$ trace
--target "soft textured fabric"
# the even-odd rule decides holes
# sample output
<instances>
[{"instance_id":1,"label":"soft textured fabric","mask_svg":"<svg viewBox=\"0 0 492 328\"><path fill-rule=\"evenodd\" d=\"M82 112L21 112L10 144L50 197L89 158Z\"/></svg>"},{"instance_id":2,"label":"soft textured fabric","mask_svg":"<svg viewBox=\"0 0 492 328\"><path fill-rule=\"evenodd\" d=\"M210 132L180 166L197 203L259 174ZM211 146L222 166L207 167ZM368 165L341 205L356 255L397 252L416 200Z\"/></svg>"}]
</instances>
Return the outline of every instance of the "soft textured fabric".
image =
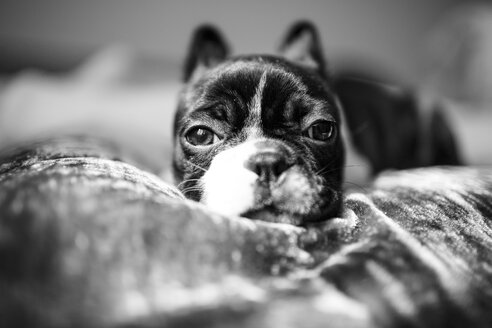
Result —
<instances>
[{"instance_id":1,"label":"soft textured fabric","mask_svg":"<svg viewBox=\"0 0 492 328\"><path fill-rule=\"evenodd\" d=\"M492 170L483 168L429 168L383 174L366 192L346 194L344 215L315 225L300 227L215 215L199 204L186 200L172 187L155 176L122 161L122 156L97 140L72 138L48 140L3 152L0 164L0 327L409 327L487 327L491 325L492 277Z\"/></svg>"}]
</instances>

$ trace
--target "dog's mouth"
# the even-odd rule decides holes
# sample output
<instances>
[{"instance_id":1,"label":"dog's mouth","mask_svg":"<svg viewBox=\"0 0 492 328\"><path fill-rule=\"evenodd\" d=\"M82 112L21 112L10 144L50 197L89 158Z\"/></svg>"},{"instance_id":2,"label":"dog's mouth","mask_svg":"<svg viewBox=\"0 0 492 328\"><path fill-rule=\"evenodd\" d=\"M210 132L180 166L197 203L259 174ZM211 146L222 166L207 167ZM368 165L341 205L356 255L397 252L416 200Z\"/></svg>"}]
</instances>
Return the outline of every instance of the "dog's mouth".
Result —
<instances>
[{"instance_id":1,"label":"dog's mouth","mask_svg":"<svg viewBox=\"0 0 492 328\"><path fill-rule=\"evenodd\" d=\"M278 202L271 198L264 199L256 203L256 205L240 214L240 216L254 220L295 225L302 225L311 222L317 222L326 220L338 214L338 209L342 195L333 190L327 190L319 194L313 194L308 197L311 207L306 208L305 204L299 205L306 199L301 196L294 198L288 195L286 200L282 200ZM273 192L285 193L285 190L280 189Z\"/></svg>"},{"instance_id":2,"label":"dog's mouth","mask_svg":"<svg viewBox=\"0 0 492 328\"><path fill-rule=\"evenodd\" d=\"M271 205L260 207L246 211L241 216L254 220L270 222L275 223L282 223L296 225L300 225L303 221L302 216L291 213L286 212L281 210L276 207Z\"/></svg>"},{"instance_id":3,"label":"dog's mouth","mask_svg":"<svg viewBox=\"0 0 492 328\"><path fill-rule=\"evenodd\" d=\"M267 185L257 182L254 189L255 200L251 207L241 213L241 216L256 220L277 223L285 223L295 225L300 225L310 221L319 221L327 218L336 206L336 202L339 197L336 193L329 188L323 187L307 177L305 173L295 172L286 172L278 181Z\"/></svg>"}]
</instances>

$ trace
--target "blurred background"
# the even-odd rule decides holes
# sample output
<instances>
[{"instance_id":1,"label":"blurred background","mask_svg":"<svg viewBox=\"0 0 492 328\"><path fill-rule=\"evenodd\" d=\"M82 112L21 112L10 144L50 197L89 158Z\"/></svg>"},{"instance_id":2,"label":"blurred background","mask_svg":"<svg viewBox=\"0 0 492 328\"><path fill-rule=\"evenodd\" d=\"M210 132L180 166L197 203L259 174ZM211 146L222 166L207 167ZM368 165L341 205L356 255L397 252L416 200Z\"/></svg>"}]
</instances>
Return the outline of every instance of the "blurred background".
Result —
<instances>
[{"instance_id":1,"label":"blurred background","mask_svg":"<svg viewBox=\"0 0 492 328\"><path fill-rule=\"evenodd\" d=\"M164 60L170 65L171 73L175 74L185 53L191 32L199 23L208 22L214 23L223 29L237 53L258 52L272 52L286 29L293 21L306 18L316 23L321 32L326 54L334 62L348 57L360 57L384 66L395 74L415 80L422 49L429 33L443 17L463 1L453 0L413 1L377 0L293 1L289 0L241 1L209 0L205 1L153 0L136 1L132 0L75 1L55 0L1 0L0 5L0 69L4 72L14 72L27 66L36 66L53 70L64 70L79 62L90 53L109 44L117 44L129 46L146 55Z\"/></svg>"},{"instance_id":2,"label":"blurred background","mask_svg":"<svg viewBox=\"0 0 492 328\"><path fill-rule=\"evenodd\" d=\"M489 117L492 89L492 17L490 4L484 1L432 0L370 0L297 1L283 0L242 1L210 0L206 1L110 0L73 1L59 0L1 0L0 5L0 145L11 144L34 136L57 133L89 132L106 136L124 144L139 156L153 170L158 170L168 159L171 140L170 127L180 80L181 67L193 28L202 23L214 23L223 30L235 53L273 53L288 26L298 19L309 19L318 26L328 61L333 70L360 68L414 89L451 102L461 109L450 110L455 121L461 121L462 107L473 108L478 123ZM470 150L467 145L481 139L476 129L458 127L470 162L476 164L487 162L492 156L485 146ZM481 133L488 132L488 125L483 124Z\"/></svg>"}]
</instances>

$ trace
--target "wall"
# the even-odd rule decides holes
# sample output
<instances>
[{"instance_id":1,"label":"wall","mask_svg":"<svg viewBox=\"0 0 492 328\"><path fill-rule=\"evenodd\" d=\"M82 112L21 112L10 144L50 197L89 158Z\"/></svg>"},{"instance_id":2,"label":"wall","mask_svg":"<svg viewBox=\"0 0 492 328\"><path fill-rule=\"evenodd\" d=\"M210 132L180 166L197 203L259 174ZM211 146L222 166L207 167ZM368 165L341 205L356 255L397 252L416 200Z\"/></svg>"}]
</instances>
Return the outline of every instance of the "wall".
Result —
<instances>
[{"instance_id":1,"label":"wall","mask_svg":"<svg viewBox=\"0 0 492 328\"><path fill-rule=\"evenodd\" d=\"M334 61L351 58L356 61L360 57L381 65L397 76L414 78L418 67L418 58L429 30L455 0L370 0L296 1L287 0L237 1L216 0L202 1L174 0L170 1L146 0L88 0L78 1L56 0L1 0L0 7L0 63L4 62L3 67L38 61L54 66L71 63L70 59L77 58L98 47L111 43L127 44L146 54L165 59L173 63L179 63L184 54L191 31L201 22L212 22L224 29L237 52L271 52L289 24L298 19L307 18L319 25L327 55Z\"/></svg>"}]
</instances>

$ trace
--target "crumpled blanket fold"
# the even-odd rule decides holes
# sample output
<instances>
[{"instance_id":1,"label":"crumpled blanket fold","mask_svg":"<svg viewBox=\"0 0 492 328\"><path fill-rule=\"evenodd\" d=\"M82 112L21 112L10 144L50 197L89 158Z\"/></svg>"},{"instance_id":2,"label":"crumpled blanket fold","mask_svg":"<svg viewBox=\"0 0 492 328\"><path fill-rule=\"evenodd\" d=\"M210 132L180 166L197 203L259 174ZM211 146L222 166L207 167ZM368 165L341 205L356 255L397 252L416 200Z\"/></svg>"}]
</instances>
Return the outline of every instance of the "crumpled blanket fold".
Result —
<instances>
[{"instance_id":1,"label":"crumpled blanket fold","mask_svg":"<svg viewBox=\"0 0 492 328\"><path fill-rule=\"evenodd\" d=\"M183 198L176 189L149 173L125 162L106 144L87 138L64 138L32 143L1 153L0 163L0 327L489 327L492 323L492 168L440 167L387 173L379 177L367 192L346 194L344 216L313 225L298 227L216 215L199 204Z\"/></svg>"}]
</instances>

